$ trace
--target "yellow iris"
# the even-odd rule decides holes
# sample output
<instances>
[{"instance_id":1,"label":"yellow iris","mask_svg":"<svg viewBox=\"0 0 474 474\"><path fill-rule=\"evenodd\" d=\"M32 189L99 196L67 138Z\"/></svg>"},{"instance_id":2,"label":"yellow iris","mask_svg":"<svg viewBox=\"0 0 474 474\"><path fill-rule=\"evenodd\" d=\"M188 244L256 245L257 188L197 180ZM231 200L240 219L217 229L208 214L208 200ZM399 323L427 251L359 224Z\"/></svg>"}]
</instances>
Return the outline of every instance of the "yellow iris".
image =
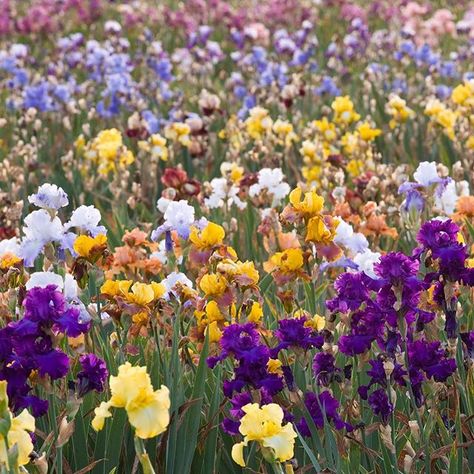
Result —
<instances>
[{"instance_id":1,"label":"yellow iris","mask_svg":"<svg viewBox=\"0 0 474 474\"><path fill-rule=\"evenodd\" d=\"M473 89L467 84L461 84L454 88L451 95L451 99L455 104L463 106L468 105L472 105L473 98Z\"/></svg>"},{"instance_id":2,"label":"yellow iris","mask_svg":"<svg viewBox=\"0 0 474 474\"><path fill-rule=\"evenodd\" d=\"M225 277L219 274L205 274L202 278L199 284L202 291L208 296L213 296L218 297L222 295L227 289L228 283Z\"/></svg>"},{"instance_id":3,"label":"yellow iris","mask_svg":"<svg viewBox=\"0 0 474 474\"><path fill-rule=\"evenodd\" d=\"M74 242L73 248L77 254L81 257L86 258L90 257L93 250L107 245L107 237L103 234L99 234L95 237L91 237L86 235L82 235L78 236Z\"/></svg>"},{"instance_id":4,"label":"yellow iris","mask_svg":"<svg viewBox=\"0 0 474 474\"><path fill-rule=\"evenodd\" d=\"M245 463L243 453L243 448L247 446L250 441L257 441L264 447L269 448L278 462L285 462L292 458L294 454L294 441L297 435L291 423L282 426L283 418L284 414L282 408L278 405L273 403L260 407L257 403L245 405L242 409L245 413L240 422L239 432L244 436L244 441L234 445L232 449L232 458L240 466L245 467Z\"/></svg>"},{"instance_id":5,"label":"yellow iris","mask_svg":"<svg viewBox=\"0 0 474 474\"><path fill-rule=\"evenodd\" d=\"M355 121L359 120L360 115L356 113L354 109L354 105L349 96L336 97L331 106L335 113L334 121L337 123L341 123L348 124Z\"/></svg>"},{"instance_id":6,"label":"yellow iris","mask_svg":"<svg viewBox=\"0 0 474 474\"><path fill-rule=\"evenodd\" d=\"M263 310L261 306L258 302L253 302L250 312L247 318L249 322L252 322L257 323L262 319L263 315Z\"/></svg>"},{"instance_id":7,"label":"yellow iris","mask_svg":"<svg viewBox=\"0 0 474 474\"><path fill-rule=\"evenodd\" d=\"M302 198L303 191L299 188L295 188L290 194L289 199L291 204L296 211L304 215L309 216L313 216L321 212L323 208L324 202L324 198L320 196L313 190L305 193L303 199Z\"/></svg>"},{"instance_id":8,"label":"yellow iris","mask_svg":"<svg viewBox=\"0 0 474 474\"><path fill-rule=\"evenodd\" d=\"M144 439L151 438L165 431L169 423L169 412L170 404L169 389L164 385L158 390L154 390L149 376L146 371L146 367L133 367L127 362L119 367L117 376L110 376L110 387L112 395L108 402L103 402L94 410L95 416L91 424L96 432L103 428L105 419L112 416L109 408L125 408L130 424L134 427L136 436Z\"/></svg>"},{"instance_id":9,"label":"yellow iris","mask_svg":"<svg viewBox=\"0 0 474 474\"><path fill-rule=\"evenodd\" d=\"M253 107L249 112L249 116L245 122L247 132L251 138L257 140L261 138L263 134L264 134L271 130L273 122L266 109L259 107Z\"/></svg>"},{"instance_id":10,"label":"yellow iris","mask_svg":"<svg viewBox=\"0 0 474 474\"><path fill-rule=\"evenodd\" d=\"M161 298L165 294L166 290L163 284L155 282L148 284L137 282L132 285L132 280L120 280L116 281L108 280L101 286L101 293L110 296L123 296L130 302L139 305L146 305L157 299Z\"/></svg>"},{"instance_id":11,"label":"yellow iris","mask_svg":"<svg viewBox=\"0 0 474 474\"><path fill-rule=\"evenodd\" d=\"M124 295L127 294L132 284L132 280L106 280L100 290L102 294L110 296Z\"/></svg>"},{"instance_id":12,"label":"yellow iris","mask_svg":"<svg viewBox=\"0 0 474 474\"><path fill-rule=\"evenodd\" d=\"M308 223L306 236L305 240L308 241L326 244L332 242L335 236L338 222L336 220L332 224L334 225L328 225L321 216L315 216L310 219Z\"/></svg>"},{"instance_id":13,"label":"yellow iris","mask_svg":"<svg viewBox=\"0 0 474 474\"><path fill-rule=\"evenodd\" d=\"M9 425L7 436L8 447L11 448L16 445L18 451L17 466L23 466L29 463L30 459L30 455L34 447L29 433L35 432L35 418L25 409L16 417L13 416L8 408L7 381L0 381L0 407L2 423L5 427L8 423ZM0 465L9 465L9 460L4 437L0 434Z\"/></svg>"},{"instance_id":14,"label":"yellow iris","mask_svg":"<svg viewBox=\"0 0 474 474\"><path fill-rule=\"evenodd\" d=\"M368 122L365 122L360 125L359 125L357 129L362 140L369 142L372 141L378 136L382 133L380 129L374 128L372 128Z\"/></svg>"},{"instance_id":15,"label":"yellow iris","mask_svg":"<svg viewBox=\"0 0 474 474\"><path fill-rule=\"evenodd\" d=\"M283 251L275 253L270 259L271 264L278 268L277 269L283 273L290 273L294 272L302 268L304 262L302 250L299 248L291 248Z\"/></svg>"},{"instance_id":16,"label":"yellow iris","mask_svg":"<svg viewBox=\"0 0 474 474\"><path fill-rule=\"evenodd\" d=\"M21 262L22 259L11 253L8 252L0 256L0 268L1 270L5 270L18 263Z\"/></svg>"},{"instance_id":17,"label":"yellow iris","mask_svg":"<svg viewBox=\"0 0 474 474\"><path fill-rule=\"evenodd\" d=\"M222 244L225 236L225 232L222 226L211 222L209 222L205 228L200 232L196 227L192 227L191 232L189 238L194 245L200 250L208 250L218 245Z\"/></svg>"},{"instance_id":18,"label":"yellow iris","mask_svg":"<svg viewBox=\"0 0 474 474\"><path fill-rule=\"evenodd\" d=\"M165 136L166 138L179 143L183 146L188 147L191 145L190 135L191 131L189 124L179 122L175 122L165 127Z\"/></svg>"}]
</instances>

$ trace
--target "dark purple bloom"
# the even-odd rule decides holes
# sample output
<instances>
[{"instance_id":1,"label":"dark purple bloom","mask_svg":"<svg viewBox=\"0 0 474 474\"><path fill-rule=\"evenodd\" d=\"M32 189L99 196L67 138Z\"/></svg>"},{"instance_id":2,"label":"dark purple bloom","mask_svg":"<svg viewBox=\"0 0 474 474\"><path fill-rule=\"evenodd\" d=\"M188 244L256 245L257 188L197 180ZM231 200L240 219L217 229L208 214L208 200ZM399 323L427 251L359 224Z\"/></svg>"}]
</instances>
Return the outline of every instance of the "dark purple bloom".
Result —
<instances>
[{"instance_id":1,"label":"dark purple bloom","mask_svg":"<svg viewBox=\"0 0 474 474\"><path fill-rule=\"evenodd\" d=\"M407 256L400 252L390 252L380 258L380 261L374 265L375 272L378 276L387 281L394 286L398 286L404 283L408 279L415 277L419 268L419 262Z\"/></svg>"},{"instance_id":2,"label":"dark purple bloom","mask_svg":"<svg viewBox=\"0 0 474 474\"><path fill-rule=\"evenodd\" d=\"M371 365L371 369L367 373L371 378L370 385L374 384L378 384L386 388L387 380L386 374L382 360L376 359L378 360L369 360L369 364Z\"/></svg>"},{"instance_id":3,"label":"dark purple bloom","mask_svg":"<svg viewBox=\"0 0 474 474\"><path fill-rule=\"evenodd\" d=\"M455 339L457 336L457 326L456 313L456 309L451 309L445 308L445 330L449 339Z\"/></svg>"},{"instance_id":4,"label":"dark purple bloom","mask_svg":"<svg viewBox=\"0 0 474 474\"><path fill-rule=\"evenodd\" d=\"M249 351L250 351L256 346L258 346L260 337L253 323L248 323L243 325L235 324L231 324L225 328L220 343L222 350L239 358L244 355L247 356Z\"/></svg>"},{"instance_id":5,"label":"dark purple bloom","mask_svg":"<svg viewBox=\"0 0 474 474\"><path fill-rule=\"evenodd\" d=\"M317 383L326 386L331 382L335 375L339 373L340 369L335 366L335 360L333 355L329 353L324 352L320 352L315 355L313 361L313 370Z\"/></svg>"},{"instance_id":6,"label":"dark purple bloom","mask_svg":"<svg viewBox=\"0 0 474 474\"><path fill-rule=\"evenodd\" d=\"M208 359L207 363L211 367L230 356L233 356L237 363L234 372L234 379L224 381L223 389L225 396L232 397L235 392L240 392L246 387L250 387L265 390L272 395L283 389L284 385L283 379L280 375L268 372L267 364L270 358L270 349L265 345L260 343L260 337L253 323L241 324L233 324L225 328L220 343L222 351L220 356Z\"/></svg>"},{"instance_id":7,"label":"dark purple bloom","mask_svg":"<svg viewBox=\"0 0 474 474\"><path fill-rule=\"evenodd\" d=\"M442 382L446 381L447 378L453 374L456 369L456 363L455 359L442 359L437 363L426 367L425 371L427 376L428 377L432 377L435 381Z\"/></svg>"},{"instance_id":8,"label":"dark purple bloom","mask_svg":"<svg viewBox=\"0 0 474 474\"><path fill-rule=\"evenodd\" d=\"M58 317L55 321L54 327L61 332L65 333L70 337L77 337L81 334L86 333L90 328L90 322L81 322L80 313L80 309L73 307L69 307L62 315Z\"/></svg>"},{"instance_id":9,"label":"dark purple bloom","mask_svg":"<svg viewBox=\"0 0 474 474\"><path fill-rule=\"evenodd\" d=\"M371 345L375 338L370 335L362 335L353 334L341 336L338 342L338 347L341 352L346 355L352 356L363 353L370 349Z\"/></svg>"},{"instance_id":10,"label":"dark purple bloom","mask_svg":"<svg viewBox=\"0 0 474 474\"><path fill-rule=\"evenodd\" d=\"M35 416L40 416L47 411L47 402L31 395L30 376L32 372L37 372L41 378L48 376L53 380L64 377L69 369L69 359L66 353L56 347L55 333L63 333L69 336L75 337L89 329L89 323L81 323L80 318L80 310L68 305L63 295L54 284L44 288L38 287L33 288L27 292L24 302L24 317L18 321L11 323L0 331L0 379L8 381L8 392L11 405L14 411L29 407Z\"/></svg>"},{"instance_id":11,"label":"dark purple bloom","mask_svg":"<svg viewBox=\"0 0 474 474\"><path fill-rule=\"evenodd\" d=\"M373 392L368 398L369 404L374 414L380 416L385 425L388 421L390 416L393 411L393 404L389 400L386 392L382 389L378 389Z\"/></svg>"},{"instance_id":12,"label":"dark purple bloom","mask_svg":"<svg viewBox=\"0 0 474 474\"><path fill-rule=\"evenodd\" d=\"M290 347L300 347L306 350L315 347L321 348L324 342L324 337L315 332L311 327L304 326L307 320L305 317L285 319L279 321L279 329L275 333L276 337L280 340L280 344L276 348L272 350L272 356L275 357L280 350Z\"/></svg>"},{"instance_id":13,"label":"dark purple bloom","mask_svg":"<svg viewBox=\"0 0 474 474\"><path fill-rule=\"evenodd\" d=\"M38 287L34 287L27 292L26 298L24 303L25 309L25 317L33 321L40 322L47 322L60 316L66 309L66 302L62 293L57 288L55 285L49 285L44 288Z\"/></svg>"},{"instance_id":14,"label":"dark purple bloom","mask_svg":"<svg viewBox=\"0 0 474 474\"><path fill-rule=\"evenodd\" d=\"M446 358L446 353L441 347L441 343L438 341L428 342L423 340L419 340L408 344L408 357L410 368L418 369L424 371L427 377L429 378L433 377L436 381L445 381L456 369L456 364L455 360Z\"/></svg>"},{"instance_id":15,"label":"dark purple bloom","mask_svg":"<svg viewBox=\"0 0 474 474\"><path fill-rule=\"evenodd\" d=\"M108 371L104 361L93 354L83 354L79 359L82 369L77 375L78 383L78 389L80 396L83 396L90 391L94 390L98 392L103 392L105 382L108 376Z\"/></svg>"},{"instance_id":16,"label":"dark purple bloom","mask_svg":"<svg viewBox=\"0 0 474 474\"><path fill-rule=\"evenodd\" d=\"M323 428L325 423L325 419L334 423L335 428L339 430L344 428L348 431L352 431L353 427L349 424L343 421L337 410L339 409L339 401L333 397L329 391L324 391L318 396L317 394L310 392L306 393L304 403L314 423L317 428ZM311 436L311 432L306 419L303 417L297 424L298 430L305 436Z\"/></svg>"},{"instance_id":17,"label":"dark purple bloom","mask_svg":"<svg viewBox=\"0 0 474 474\"><path fill-rule=\"evenodd\" d=\"M280 368L282 369L284 379L287 386L290 391L294 391L298 388L295 386L293 373L290 366L286 365L284 365Z\"/></svg>"},{"instance_id":18,"label":"dark purple bloom","mask_svg":"<svg viewBox=\"0 0 474 474\"><path fill-rule=\"evenodd\" d=\"M233 420L229 418L224 418L221 424L221 428L222 428L224 432L232 436L235 436L239 434L240 421Z\"/></svg>"},{"instance_id":19,"label":"dark purple bloom","mask_svg":"<svg viewBox=\"0 0 474 474\"><path fill-rule=\"evenodd\" d=\"M434 219L423 224L417 236L420 246L415 250L415 254L420 254L424 252L428 252L429 258L439 261L439 274L443 275L445 279L452 281L458 281L469 282L469 275L465 267L465 261L467 257L467 253L466 246L458 242L459 227L449 219L444 221Z\"/></svg>"},{"instance_id":20,"label":"dark purple bloom","mask_svg":"<svg viewBox=\"0 0 474 474\"><path fill-rule=\"evenodd\" d=\"M39 372L40 376L48 375L54 380L62 377L66 375L68 371L69 367L69 359L67 355L63 352L58 349L54 349L50 351L42 354L35 355L35 359L38 365Z\"/></svg>"},{"instance_id":21,"label":"dark purple bloom","mask_svg":"<svg viewBox=\"0 0 474 474\"><path fill-rule=\"evenodd\" d=\"M43 400L33 395L21 397L17 397L16 403L14 409L16 411L20 411L26 408L30 410L32 414L35 418L42 416L47 412L49 404L47 400Z\"/></svg>"},{"instance_id":22,"label":"dark purple bloom","mask_svg":"<svg viewBox=\"0 0 474 474\"><path fill-rule=\"evenodd\" d=\"M362 273L343 273L335 280L334 287L337 292L337 297L327 301L326 305L330 311L337 311L345 313L350 310L357 310L369 297L369 293L367 288L364 283L364 278Z\"/></svg>"},{"instance_id":23,"label":"dark purple bloom","mask_svg":"<svg viewBox=\"0 0 474 474\"><path fill-rule=\"evenodd\" d=\"M437 219L433 219L423 224L420 229L417 235L417 240L425 250L430 250L435 253L440 249L457 243L457 239L459 228L453 221L449 220L442 221Z\"/></svg>"},{"instance_id":24,"label":"dark purple bloom","mask_svg":"<svg viewBox=\"0 0 474 474\"><path fill-rule=\"evenodd\" d=\"M242 393L237 393L229 400L232 406L229 412L233 418L239 419L243 417L245 413L243 412L242 407L252 402L252 398L248 392Z\"/></svg>"},{"instance_id":25,"label":"dark purple bloom","mask_svg":"<svg viewBox=\"0 0 474 474\"><path fill-rule=\"evenodd\" d=\"M474 358L474 331L472 331L468 332L460 333L461 338L466 347L467 353L470 358Z\"/></svg>"}]
</instances>

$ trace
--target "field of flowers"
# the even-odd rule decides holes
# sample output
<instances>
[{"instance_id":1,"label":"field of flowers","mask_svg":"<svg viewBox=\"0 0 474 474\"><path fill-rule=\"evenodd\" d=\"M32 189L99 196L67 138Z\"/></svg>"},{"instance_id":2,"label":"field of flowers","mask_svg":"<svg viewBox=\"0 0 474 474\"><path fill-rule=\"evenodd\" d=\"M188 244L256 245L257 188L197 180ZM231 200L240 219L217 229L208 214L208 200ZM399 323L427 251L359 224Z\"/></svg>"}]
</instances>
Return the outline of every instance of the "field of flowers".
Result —
<instances>
[{"instance_id":1,"label":"field of flowers","mask_svg":"<svg viewBox=\"0 0 474 474\"><path fill-rule=\"evenodd\" d=\"M474 3L469 1L345 0L0 0L0 474L28 472L42 474L144 474L474 473Z\"/></svg>"}]
</instances>

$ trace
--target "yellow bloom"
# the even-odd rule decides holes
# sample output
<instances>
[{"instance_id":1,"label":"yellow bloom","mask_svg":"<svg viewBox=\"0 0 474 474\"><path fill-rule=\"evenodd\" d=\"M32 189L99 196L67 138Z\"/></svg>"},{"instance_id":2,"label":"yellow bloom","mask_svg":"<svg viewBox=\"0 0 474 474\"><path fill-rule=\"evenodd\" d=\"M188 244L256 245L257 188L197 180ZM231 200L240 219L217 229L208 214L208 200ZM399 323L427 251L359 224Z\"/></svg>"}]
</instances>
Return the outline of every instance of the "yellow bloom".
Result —
<instances>
[{"instance_id":1,"label":"yellow bloom","mask_svg":"<svg viewBox=\"0 0 474 474\"><path fill-rule=\"evenodd\" d=\"M467 140L466 143L466 147L471 150L473 150L474 148L474 136L470 136Z\"/></svg>"},{"instance_id":2,"label":"yellow bloom","mask_svg":"<svg viewBox=\"0 0 474 474\"><path fill-rule=\"evenodd\" d=\"M281 373L282 362L278 359L272 359L270 358L267 363L267 368L268 372L273 374L277 374Z\"/></svg>"},{"instance_id":3,"label":"yellow bloom","mask_svg":"<svg viewBox=\"0 0 474 474\"><path fill-rule=\"evenodd\" d=\"M234 165L231 170L230 175L231 180L235 183L240 181L244 174L244 168L242 167L240 167L234 164Z\"/></svg>"},{"instance_id":4,"label":"yellow bloom","mask_svg":"<svg viewBox=\"0 0 474 474\"><path fill-rule=\"evenodd\" d=\"M119 367L118 376L110 376L110 387L112 395L108 402L103 402L94 410L95 416L91 424L96 432L103 428L105 419L111 416L110 408L125 408L130 424L134 427L136 436L144 439L153 437L165 431L169 423L169 415L170 401L168 388L164 386L154 392L150 378L146 371L146 367L133 367L127 362Z\"/></svg>"},{"instance_id":5,"label":"yellow bloom","mask_svg":"<svg viewBox=\"0 0 474 474\"><path fill-rule=\"evenodd\" d=\"M82 151L86 143L85 138L83 134L80 134L73 144L77 151L80 152Z\"/></svg>"},{"instance_id":6,"label":"yellow bloom","mask_svg":"<svg viewBox=\"0 0 474 474\"><path fill-rule=\"evenodd\" d=\"M140 283L142 282L137 282L133 284L130 292L126 291L123 293L128 301L135 304L144 306L159 298L165 294L166 290L164 285L154 282L150 284ZM125 289L125 286L122 288Z\"/></svg>"},{"instance_id":7,"label":"yellow bloom","mask_svg":"<svg viewBox=\"0 0 474 474\"><path fill-rule=\"evenodd\" d=\"M87 258L91 257L91 251L100 247L107 246L107 237L103 234L99 234L95 237L91 237L86 235L81 235L76 238L74 242L73 247L75 251L80 257Z\"/></svg>"},{"instance_id":8,"label":"yellow bloom","mask_svg":"<svg viewBox=\"0 0 474 474\"><path fill-rule=\"evenodd\" d=\"M310 219L308 223L306 236L304 240L308 241L326 244L332 242L335 236L337 227L338 221L334 221L333 225L329 226L329 227L321 216L315 216Z\"/></svg>"},{"instance_id":9,"label":"yellow bloom","mask_svg":"<svg viewBox=\"0 0 474 474\"><path fill-rule=\"evenodd\" d=\"M119 150L123 143L121 134L119 130L114 128L112 129L104 130L99 133L95 139L93 145L93 149L97 151L98 155L101 160L111 161L114 160Z\"/></svg>"},{"instance_id":10,"label":"yellow bloom","mask_svg":"<svg viewBox=\"0 0 474 474\"><path fill-rule=\"evenodd\" d=\"M133 163L135 159L133 153L129 150L125 150L120 154L119 161L120 166L125 167Z\"/></svg>"},{"instance_id":11,"label":"yellow bloom","mask_svg":"<svg viewBox=\"0 0 474 474\"><path fill-rule=\"evenodd\" d=\"M84 156L99 165L98 168L99 174L106 175L111 171L115 171L117 162L122 168L134 162L134 157L131 151L126 148L123 143L122 136L119 130L114 128L101 131L92 142L84 154Z\"/></svg>"},{"instance_id":12,"label":"yellow bloom","mask_svg":"<svg viewBox=\"0 0 474 474\"><path fill-rule=\"evenodd\" d=\"M306 216L313 216L321 212L323 208L324 204L324 198L320 196L313 190L305 193L302 201L301 199L303 192L300 188L296 188L290 193L289 198L291 204L296 211Z\"/></svg>"},{"instance_id":13,"label":"yellow bloom","mask_svg":"<svg viewBox=\"0 0 474 474\"><path fill-rule=\"evenodd\" d=\"M302 170L303 177L305 178L308 183L313 183L318 182L322 172L322 170L321 166L317 166L307 167L303 167Z\"/></svg>"},{"instance_id":14,"label":"yellow bloom","mask_svg":"<svg viewBox=\"0 0 474 474\"><path fill-rule=\"evenodd\" d=\"M213 296L218 297L222 295L226 291L228 283L224 276L217 274L205 274L201 279L199 285L200 289L208 296Z\"/></svg>"},{"instance_id":15,"label":"yellow bloom","mask_svg":"<svg viewBox=\"0 0 474 474\"><path fill-rule=\"evenodd\" d=\"M175 142L179 142L182 146L189 147L191 142L189 135L191 131L190 127L185 123L175 122L166 126L165 131L165 137Z\"/></svg>"},{"instance_id":16,"label":"yellow bloom","mask_svg":"<svg viewBox=\"0 0 474 474\"><path fill-rule=\"evenodd\" d=\"M223 162L220 167L220 170L223 177L229 177L232 182L236 183L240 181L244 174L244 168L240 166L233 162Z\"/></svg>"},{"instance_id":17,"label":"yellow bloom","mask_svg":"<svg viewBox=\"0 0 474 474\"><path fill-rule=\"evenodd\" d=\"M261 306L258 302L253 302L250 312L247 318L249 322L259 323L258 322L262 320L263 314L263 310Z\"/></svg>"},{"instance_id":18,"label":"yellow bloom","mask_svg":"<svg viewBox=\"0 0 474 474\"><path fill-rule=\"evenodd\" d=\"M232 457L235 462L245 468L245 463L243 455L243 449L251 441L257 441L264 447L271 449L276 460L280 462L285 462L292 458L294 454L294 441L297 435L291 423L282 426L283 418L284 414L282 408L278 405L273 403L260 407L257 403L245 405L242 409L245 414L240 421L239 431L244 437L244 441L240 443L235 444L232 449Z\"/></svg>"},{"instance_id":19,"label":"yellow bloom","mask_svg":"<svg viewBox=\"0 0 474 474\"><path fill-rule=\"evenodd\" d=\"M261 139L262 135L268 133L272 128L273 122L267 110L261 107L253 107L249 112L249 116L246 120L245 123L247 131L250 137L256 140Z\"/></svg>"},{"instance_id":20,"label":"yellow bloom","mask_svg":"<svg viewBox=\"0 0 474 474\"><path fill-rule=\"evenodd\" d=\"M323 117L322 120L315 120L313 123L314 125L321 134L324 140L331 142L337 138L336 129L335 124L328 121L326 117Z\"/></svg>"},{"instance_id":21,"label":"yellow bloom","mask_svg":"<svg viewBox=\"0 0 474 474\"><path fill-rule=\"evenodd\" d=\"M162 283L153 282L150 284L153 290L154 294L154 299L158 299L162 297L166 292L166 288L165 287Z\"/></svg>"},{"instance_id":22,"label":"yellow bloom","mask_svg":"<svg viewBox=\"0 0 474 474\"><path fill-rule=\"evenodd\" d=\"M259 273L255 266L254 262L250 261L244 262L236 262L236 274L238 275L247 277L249 281L249 284L256 285L259 280Z\"/></svg>"},{"instance_id":23,"label":"yellow bloom","mask_svg":"<svg viewBox=\"0 0 474 474\"><path fill-rule=\"evenodd\" d=\"M237 261L235 262L230 259L225 259L217 265L217 270L220 272L225 274L231 279L233 278L235 282L236 282L242 286L248 286L257 284L259 280L259 275L258 271L255 267L254 263L250 261L243 262Z\"/></svg>"},{"instance_id":24,"label":"yellow bloom","mask_svg":"<svg viewBox=\"0 0 474 474\"><path fill-rule=\"evenodd\" d=\"M132 284L132 280L121 280L117 281L111 280L106 280L102 286L100 291L103 294L111 296L115 296L120 295L124 296L128 293L129 289Z\"/></svg>"},{"instance_id":25,"label":"yellow bloom","mask_svg":"<svg viewBox=\"0 0 474 474\"><path fill-rule=\"evenodd\" d=\"M343 135L341 139L341 143L344 149L344 152L349 155L353 154L359 147L358 133L354 133L348 132Z\"/></svg>"},{"instance_id":26,"label":"yellow bloom","mask_svg":"<svg viewBox=\"0 0 474 474\"><path fill-rule=\"evenodd\" d=\"M35 418L25 409L16 417L13 416L8 408L7 381L0 381L0 401L2 417L6 417L3 422L10 424L7 435L7 440L9 449L16 445L18 450L17 466L23 466L29 463L30 459L30 455L34 448L29 432L35 432ZM6 450L4 437L0 434L0 465L8 465L8 454Z\"/></svg>"},{"instance_id":27,"label":"yellow bloom","mask_svg":"<svg viewBox=\"0 0 474 474\"><path fill-rule=\"evenodd\" d=\"M217 321L212 321L207 327L205 333L208 334L209 340L209 342L217 342L221 339L222 335L222 332L219 327Z\"/></svg>"},{"instance_id":28,"label":"yellow bloom","mask_svg":"<svg viewBox=\"0 0 474 474\"><path fill-rule=\"evenodd\" d=\"M444 110L447 108L445 106L440 100L436 99L430 99L427 103L424 111L427 116L436 116Z\"/></svg>"},{"instance_id":29,"label":"yellow bloom","mask_svg":"<svg viewBox=\"0 0 474 474\"><path fill-rule=\"evenodd\" d=\"M372 141L378 136L382 133L380 129L375 128L371 128L370 124L367 122L365 122L358 126L357 130L362 140L369 142Z\"/></svg>"},{"instance_id":30,"label":"yellow bloom","mask_svg":"<svg viewBox=\"0 0 474 474\"><path fill-rule=\"evenodd\" d=\"M454 132L454 128L458 115L458 113L448 108L441 102L437 99L431 99L427 104L425 108L425 114L431 117L433 121L439 125L444 128L446 135L453 140L455 137Z\"/></svg>"},{"instance_id":31,"label":"yellow bloom","mask_svg":"<svg viewBox=\"0 0 474 474\"><path fill-rule=\"evenodd\" d=\"M325 318L317 314L311 319L306 321L305 324L306 327L310 327L317 331L321 331L325 326L326 322Z\"/></svg>"},{"instance_id":32,"label":"yellow bloom","mask_svg":"<svg viewBox=\"0 0 474 474\"><path fill-rule=\"evenodd\" d=\"M206 306L205 311L195 311L194 315L198 318L199 324L206 324L214 322L226 320L224 316L221 312L218 305L216 301L210 300Z\"/></svg>"},{"instance_id":33,"label":"yellow bloom","mask_svg":"<svg viewBox=\"0 0 474 474\"><path fill-rule=\"evenodd\" d=\"M290 122L277 119L273 126L273 132L282 139L283 138L285 146L289 147L294 142L298 140L298 136L294 132L293 126Z\"/></svg>"},{"instance_id":34,"label":"yellow bloom","mask_svg":"<svg viewBox=\"0 0 474 474\"><path fill-rule=\"evenodd\" d=\"M461 84L454 88L451 95L451 99L455 104L463 106L464 105L471 105L470 103L466 104L466 102L472 102L473 96L473 89L467 84Z\"/></svg>"},{"instance_id":35,"label":"yellow bloom","mask_svg":"<svg viewBox=\"0 0 474 474\"><path fill-rule=\"evenodd\" d=\"M335 113L334 121L337 123L341 123L348 124L355 121L359 120L360 115L356 113L354 109L354 105L349 96L339 96L341 97L336 97L331 106Z\"/></svg>"},{"instance_id":36,"label":"yellow bloom","mask_svg":"<svg viewBox=\"0 0 474 474\"><path fill-rule=\"evenodd\" d=\"M18 263L22 261L23 260L12 253L8 252L3 254L0 257L0 268L1 270L5 270Z\"/></svg>"},{"instance_id":37,"label":"yellow bloom","mask_svg":"<svg viewBox=\"0 0 474 474\"><path fill-rule=\"evenodd\" d=\"M225 232L222 226L219 225L212 222L209 222L205 228L200 232L196 227L191 227L191 232L189 238L194 245L200 250L209 250L218 245L222 244L225 236Z\"/></svg>"},{"instance_id":38,"label":"yellow bloom","mask_svg":"<svg viewBox=\"0 0 474 474\"><path fill-rule=\"evenodd\" d=\"M110 417L113 415L110 411L111 406L109 402L101 402L100 404L94 411L95 416L92 421L92 426L95 431L99 431L103 429L105 421L105 419Z\"/></svg>"},{"instance_id":39,"label":"yellow bloom","mask_svg":"<svg viewBox=\"0 0 474 474\"><path fill-rule=\"evenodd\" d=\"M151 147L151 152L154 157L159 157L163 161L168 161L168 150L166 146L166 139L159 134L154 134L150 137Z\"/></svg>"},{"instance_id":40,"label":"yellow bloom","mask_svg":"<svg viewBox=\"0 0 474 474\"><path fill-rule=\"evenodd\" d=\"M449 138L453 140L455 139L454 127L458 116L458 114L450 109L447 108L439 113L436 117L436 122L444 128L444 131Z\"/></svg>"},{"instance_id":41,"label":"yellow bloom","mask_svg":"<svg viewBox=\"0 0 474 474\"><path fill-rule=\"evenodd\" d=\"M127 300L133 303L140 305L146 305L154 300L155 294L152 286L144 283L136 282L131 288L131 292L127 293L126 296Z\"/></svg>"},{"instance_id":42,"label":"yellow bloom","mask_svg":"<svg viewBox=\"0 0 474 474\"><path fill-rule=\"evenodd\" d=\"M348 162L347 166L347 170L351 176L355 176L354 177L358 176L363 172L364 168L364 164L362 160L358 159L353 159Z\"/></svg>"},{"instance_id":43,"label":"yellow bloom","mask_svg":"<svg viewBox=\"0 0 474 474\"><path fill-rule=\"evenodd\" d=\"M301 269L304 263L303 254L301 248L292 248L284 250L283 252L277 252L270 258L270 262L276 267L283 273L291 273Z\"/></svg>"},{"instance_id":44,"label":"yellow bloom","mask_svg":"<svg viewBox=\"0 0 474 474\"><path fill-rule=\"evenodd\" d=\"M392 95L389 101L386 105L386 111L392 118L389 122L390 129L394 129L398 124L406 122L410 118L411 118L415 115L413 110L406 106L406 101L401 98L397 95Z\"/></svg>"},{"instance_id":45,"label":"yellow bloom","mask_svg":"<svg viewBox=\"0 0 474 474\"><path fill-rule=\"evenodd\" d=\"M303 141L302 146L299 151L303 156L307 157L311 160L314 160L316 156L317 151L317 147L316 144L308 140L304 140L306 141Z\"/></svg>"},{"instance_id":46,"label":"yellow bloom","mask_svg":"<svg viewBox=\"0 0 474 474\"><path fill-rule=\"evenodd\" d=\"M133 323L137 324L141 324L145 325L148 321L149 317L147 313L143 311L133 314L132 319Z\"/></svg>"}]
</instances>

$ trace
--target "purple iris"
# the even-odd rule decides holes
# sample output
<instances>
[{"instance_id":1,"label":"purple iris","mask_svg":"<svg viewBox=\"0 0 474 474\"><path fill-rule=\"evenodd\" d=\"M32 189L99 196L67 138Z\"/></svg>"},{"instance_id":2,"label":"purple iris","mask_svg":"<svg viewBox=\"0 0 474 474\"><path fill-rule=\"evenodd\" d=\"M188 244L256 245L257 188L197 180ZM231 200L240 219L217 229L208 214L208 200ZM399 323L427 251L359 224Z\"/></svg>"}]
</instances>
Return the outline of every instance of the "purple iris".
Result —
<instances>
[{"instance_id":1,"label":"purple iris","mask_svg":"<svg viewBox=\"0 0 474 474\"><path fill-rule=\"evenodd\" d=\"M368 401L371 408L375 415L377 415L381 417L383 423L386 424L388 421L390 416L393 411L393 404L389 400L386 392L382 389L377 389L368 397Z\"/></svg>"},{"instance_id":2,"label":"purple iris","mask_svg":"<svg viewBox=\"0 0 474 474\"><path fill-rule=\"evenodd\" d=\"M333 422L336 429L340 430L345 428L348 431L352 431L353 427L349 424L343 421L338 411L340 405L338 400L333 397L329 391L325 391L318 395L312 392L306 392L304 401L305 405L314 423L317 428L324 428L325 420ZM302 418L297 424L298 430L305 436L311 436L311 431L305 418Z\"/></svg>"},{"instance_id":3,"label":"purple iris","mask_svg":"<svg viewBox=\"0 0 474 474\"><path fill-rule=\"evenodd\" d=\"M94 354L83 354L79 359L82 369L77 375L79 396L83 396L87 393L93 390L99 392L103 391L105 382L108 376L108 371L105 362Z\"/></svg>"},{"instance_id":4,"label":"purple iris","mask_svg":"<svg viewBox=\"0 0 474 474\"><path fill-rule=\"evenodd\" d=\"M64 297L55 285L49 285L44 288L36 287L28 291L24 303L24 317L18 321L9 323L6 327L0 330L0 379L8 381L8 394L14 411L29 407L35 416L40 416L46 412L48 405L47 401L42 400L31 394L30 377L32 373L37 372L40 377L48 376L53 380L60 379L68 373L69 367L69 357L55 345L55 336L60 333L75 337L89 330L90 324L81 322L79 310L69 306Z\"/></svg>"}]
</instances>

